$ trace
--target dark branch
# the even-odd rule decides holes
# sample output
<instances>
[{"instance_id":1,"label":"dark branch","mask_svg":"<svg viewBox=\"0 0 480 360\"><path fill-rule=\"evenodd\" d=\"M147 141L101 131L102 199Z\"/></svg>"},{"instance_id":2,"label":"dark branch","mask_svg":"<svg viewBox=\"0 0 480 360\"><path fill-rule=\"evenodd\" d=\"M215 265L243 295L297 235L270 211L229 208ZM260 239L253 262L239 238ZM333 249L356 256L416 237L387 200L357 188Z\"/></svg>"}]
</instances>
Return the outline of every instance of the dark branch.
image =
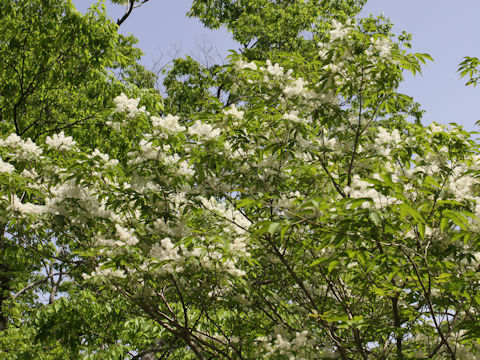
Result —
<instances>
[{"instance_id":1,"label":"dark branch","mask_svg":"<svg viewBox=\"0 0 480 360\"><path fill-rule=\"evenodd\" d=\"M134 5L134 0L130 0L127 11L126 12L121 18L117 20L117 25L120 26L130 15L133 9Z\"/></svg>"},{"instance_id":2,"label":"dark branch","mask_svg":"<svg viewBox=\"0 0 480 360\"><path fill-rule=\"evenodd\" d=\"M139 3L140 4L134 5L135 1L136 0L130 0L128 6L128 8L125 14L121 18L117 20L117 25L119 26L129 17L131 13L134 8L137 8L149 1L150 0L144 0Z\"/></svg>"}]
</instances>

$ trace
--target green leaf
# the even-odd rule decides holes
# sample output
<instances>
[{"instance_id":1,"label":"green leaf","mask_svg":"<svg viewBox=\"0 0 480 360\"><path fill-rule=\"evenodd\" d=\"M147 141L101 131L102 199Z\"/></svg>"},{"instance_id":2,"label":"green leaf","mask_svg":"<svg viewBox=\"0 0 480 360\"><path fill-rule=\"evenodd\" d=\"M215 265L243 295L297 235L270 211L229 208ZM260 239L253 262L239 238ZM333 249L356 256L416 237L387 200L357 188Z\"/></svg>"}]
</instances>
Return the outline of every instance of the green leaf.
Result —
<instances>
[{"instance_id":1,"label":"green leaf","mask_svg":"<svg viewBox=\"0 0 480 360\"><path fill-rule=\"evenodd\" d=\"M442 211L442 216L451 220L458 226L463 230L467 231L469 227L468 222L464 216L461 213L449 210L446 210Z\"/></svg>"},{"instance_id":2,"label":"green leaf","mask_svg":"<svg viewBox=\"0 0 480 360\"><path fill-rule=\"evenodd\" d=\"M380 215L375 211L371 211L369 215L372 220L376 226L381 226L382 224L382 219Z\"/></svg>"},{"instance_id":3,"label":"green leaf","mask_svg":"<svg viewBox=\"0 0 480 360\"><path fill-rule=\"evenodd\" d=\"M329 265L327 270L329 274L332 272L339 263L339 260L335 260L331 261Z\"/></svg>"},{"instance_id":4,"label":"green leaf","mask_svg":"<svg viewBox=\"0 0 480 360\"><path fill-rule=\"evenodd\" d=\"M257 203L257 200L249 198L244 198L246 199L243 199L236 204L236 208L239 209L244 207L248 207L252 205Z\"/></svg>"},{"instance_id":5,"label":"green leaf","mask_svg":"<svg viewBox=\"0 0 480 360\"><path fill-rule=\"evenodd\" d=\"M268 233L272 235L276 232L281 225L282 224L275 222L273 222L268 225Z\"/></svg>"},{"instance_id":6,"label":"green leaf","mask_svg":"<svg viewBox=\"0 0 480 360\"><path fill-rule=\"evenodd\" d=\"M423 217L421 215L416 209L405 203L403 203L398 205L400 212L401 216L405 218L409 216L416 220L417 221L423 223L424 221Z\"/></svg>"}]
</instances>

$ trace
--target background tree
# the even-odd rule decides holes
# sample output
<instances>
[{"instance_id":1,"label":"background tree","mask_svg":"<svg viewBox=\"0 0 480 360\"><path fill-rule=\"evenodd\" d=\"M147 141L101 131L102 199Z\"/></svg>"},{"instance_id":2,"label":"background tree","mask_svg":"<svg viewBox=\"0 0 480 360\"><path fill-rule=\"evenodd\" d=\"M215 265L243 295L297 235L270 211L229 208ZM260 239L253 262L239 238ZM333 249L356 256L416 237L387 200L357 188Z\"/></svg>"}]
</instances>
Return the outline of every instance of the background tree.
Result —
<instances>
[{"instance_id":1,"label":"background tree","mask_svg":"<svg viewBox=\"0 0 480 360\"><path fill-rule=\"evenodd\" d=\"M214 29L224 26L232 33L233 38L243 46L242 53L249 60L266 60L272 51L301 51L312 46L311 37L321 35L329 28L331 18L344 22L349 18L359 13L366 0L344 0L340 1L320 0L311 1L295 0L270 1L266 0L242 1L220 0L194 0L189 15L198 18L207 28Z\"/></svg>"},{"instance_id":2,"label":"background tree","mask_svg":"<svg viewBox=\"0 0 480 360\"><path fill-rule=\"evenodd\" d=\"M226 28L232 33L232 38L240 44L239 52L248 60L264 60L268 59L275 61L278 53L292 51L301 53L305 55L317 51L315 44L324 38L329 28L331 19L343 21L359 13L365 1L361 0L333 1L329 0L313 1L296 0L276 1L263 0L247 1L213 0L194 0L188 15L197 18L209 29ZM197 108L204 106L202 101L205 91L211 91L228 107L233 101L228 86L229 82L225 80L226 75L217 64L203 64L189 56L183 59L179 58L175 60L171 69L165 69L165 95L168 99L166 111L174 113L181 111L177 105L185 103L185 99L189 99L188 103ZM203 86L203 82L208 86ZM170 104L174 107L169 108Z\"/></svg>"}]
</instances>

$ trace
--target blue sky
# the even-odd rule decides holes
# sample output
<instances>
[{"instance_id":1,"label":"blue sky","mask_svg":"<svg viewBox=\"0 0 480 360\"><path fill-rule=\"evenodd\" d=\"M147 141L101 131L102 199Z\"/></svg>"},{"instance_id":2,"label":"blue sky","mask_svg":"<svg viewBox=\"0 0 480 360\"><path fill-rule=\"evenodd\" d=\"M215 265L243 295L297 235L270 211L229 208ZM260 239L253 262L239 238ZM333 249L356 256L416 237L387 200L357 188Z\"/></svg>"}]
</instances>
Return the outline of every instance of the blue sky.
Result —
<instances>
[{"instance_id":1,"label":"blue sky","mask_svg":"<svg viewBox=\"0 0 480 360\"><path fill-rule=\"evenodd\" d=\"M401 86L400 90L416 99L427 112L424 117L424 121L428 123L434 121L442 123L455 122L464 126L468 130L480 130L479 126L475 125L476 121L480 120L480 87L465 87L465 79L459 79L457 72L458 65L464 56L475 56L480 57L480 23L477 18L480 13L480 0L460 0L456 1L438 0L369 0L363 13L383 14L390 19L394 25L394 32L399 33L404 30L412 34L413 42L413 51L429 53L435 60L424 68L423 75L409 76Z\"/></svg>"},{"instance_id":2,"label":"blue sky","mask_svg":"<svg viewBox=\"0 0 480 360\"><path fill-rule=\"evenodd\" d=\"M456 72L458 65L464 56L480 56L480 22L477 17L480 12L480 0L460 0L456 1L438 0L369 0L362 14L367 15L371 13L375 15L382 13L393 21L395 34L405 30L413 35L413 52L427 52L436 60L425 67L422 74L415 77L409 75L399 90L414 97L426 111L424 122L429 123L433 121L444 123L454 122L464 125L467 130L480 130L474 123L480 119L480 87L475 88L464 86L465 80L459 78ZM145 53L142 62L150 69L157 59L163 64L173 56L190 52L200 57L204 56L201 49L207 49L209 61L219 61L228 54L228 49L233 49L237 47L226 30L211 31L206 29L196 20L185 17L192 0L151 0L136 10L121 27L121 33L131 33L140 39L139 46ZM124 10L121 6L108 6L108 13L114 19L120 17ZM84 12L93 1L89 0L74 0L78 10Z\"/></svg>"}]
</instances>

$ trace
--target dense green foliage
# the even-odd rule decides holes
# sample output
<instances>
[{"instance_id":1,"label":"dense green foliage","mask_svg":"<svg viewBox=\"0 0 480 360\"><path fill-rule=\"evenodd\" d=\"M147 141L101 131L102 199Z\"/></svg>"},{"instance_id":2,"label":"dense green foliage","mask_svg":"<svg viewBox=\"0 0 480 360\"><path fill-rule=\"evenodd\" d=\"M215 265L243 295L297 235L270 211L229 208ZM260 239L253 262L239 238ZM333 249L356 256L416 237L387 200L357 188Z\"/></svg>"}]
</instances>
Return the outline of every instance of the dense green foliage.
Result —
<instances>
[{"instance_id":1,"label":"dense green foliage","mask_svg":"<svg viewBox=\"0 0 480 360\"><path fill-rule=\"evenodd\" d=\"M226 65L205 67L190 58L176 59L164 79L166 94L163 99L153 87L155 77L136 63L140 54L133 38L121 37L100 6L82 17L67 0L1 1L4 31L0 42L2 125L0 136L0 218L2 225L0 264L0 358L11 359L413 359L477 359L480 355L480 279L478 271L480 264L480 152L471 134L458 126L422 125L419 104L397 90L405 71L417 73L430 56L409 53L408 35L394 36L384 19L352 19L363 3L343 1L193 1L191 13L210 27L227 26L246 51L231 55Z\"/></svg>"},{"instance_id":2,"label":"dense green foliage","mask_svg":"<svg viewBox=\"0 0 480 360\"><path fill-rule=\"evenodd\" d=\"M61 131L74 134L78 142L87 147L109 148L109 142L105 140L105 119L111 111L111 100L121 91L139 92L142 88L150 88L146 97L157 98L151 102L162 102L153 89L154 75L137 64L142 52L133 46L138 42L133 36L125 37L117 34L117 26L109 20L102 5L96 5L85 15L80 14L69 1L0 1L0 8L0 80L0 131L3 138L13 132L25 139L29 138L42 142L46 136ZM0 243L0 329L4 330L8 321L11 327L0 335L0 347L6 351L16 351L16 356L27 359L42 358L45 349L49 349L49 358L56 359L63 358L66 347L55 350L57 342L40 342L35 346L36 329L25 326L24 321L37 311L44 301L38 294L51 288L50 278L45 279L45 273L58 274L64 258L59 257L55 242L47 233L43 239L32 238L27 228L11 228L8 217L2 217ZM37 294L26 293L21 296L16 308L4 306L4 301L30 283ZM28 196L35 196L34 189L28 189ZM56 278L59 284L65 279ZM39 239L45 244L36 244Z\"/></svg>"},{"instance_id":3,"label":"dense green foliage","mask_svg":"<svg viewBox=\"0 0 480 360\"><path fill-rule=\"evenodd\" d=\"M224 25L231 32L234 39L242 44L244 56L251 60L267 59L270 52L275 51L298 51L306 47L311 47L311 37L323 34L330 25L330 20L334 19L344 22L349 18L357 14L366 1L362 0L343 0L339 1L321 0L283 0L279 1L259 0L242 0L238 1L226 0L194 0L189 16L198 17L206 27L214 29Z\"/></svg>"}]
</instances>

